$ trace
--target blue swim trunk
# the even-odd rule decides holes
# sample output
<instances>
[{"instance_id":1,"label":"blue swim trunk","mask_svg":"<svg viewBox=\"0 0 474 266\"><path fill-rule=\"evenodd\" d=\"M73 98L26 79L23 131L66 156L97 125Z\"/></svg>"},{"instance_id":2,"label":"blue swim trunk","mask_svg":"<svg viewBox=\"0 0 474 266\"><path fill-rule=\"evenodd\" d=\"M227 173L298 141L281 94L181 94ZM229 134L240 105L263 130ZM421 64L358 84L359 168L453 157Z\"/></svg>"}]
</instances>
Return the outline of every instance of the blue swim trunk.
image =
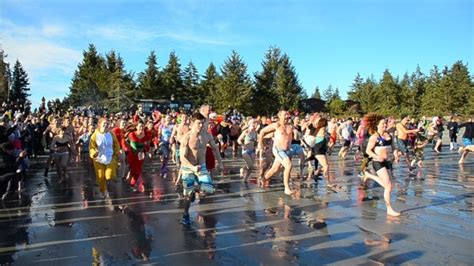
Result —
<instances>
[{"instance_id":1,"label":"blue swim trunk","mask_svg":"<svg viewBox=\"0 0 474 266\"><path fill-rule=\"evenodd\" d=\"M181 167L182 175L183 195L188 196L198 190L212 195L215 191L209 171L207 169L205 164L202 164L199 172L196 172L186 167Z\"/></svg>"},{"instance_id":2,"label":"blue swim trunk","mask_svg":"<svg viewBox=\"0 0 474 266\"><path fill-rule=\"evenodd\" d=\"M274 156L277 161L282 162L287 158L291 160L291 149L289 150L283 150L274 146L273 145L272 151Z\"/></svg>"}]
</instances>

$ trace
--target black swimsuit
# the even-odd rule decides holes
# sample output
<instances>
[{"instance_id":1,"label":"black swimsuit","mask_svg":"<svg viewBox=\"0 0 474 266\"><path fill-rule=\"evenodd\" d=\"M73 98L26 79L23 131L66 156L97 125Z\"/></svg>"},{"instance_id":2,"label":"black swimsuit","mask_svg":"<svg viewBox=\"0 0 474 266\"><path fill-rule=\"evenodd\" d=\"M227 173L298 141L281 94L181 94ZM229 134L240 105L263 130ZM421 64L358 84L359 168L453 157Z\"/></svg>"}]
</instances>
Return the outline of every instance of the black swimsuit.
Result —
<instances>
[{"instance_id":1,"label":"black swimsuit","mask_svg":"<svg viewBox=\"0 0 474 266\"><path fill-rule=\"evenodd\" d=\"M388 169L387 170L391 168L391 166L390 162L385 160L381 162L379 161L374 161L373 159L372 163L373 167L376 172L381 169L384 168ZM384 147L391 146L392 142L392 139L386 139L381 136L380 137L380 133L379 136L377 139L377 141L374 148L375 150L375 147Z\"/></svg>"}]
</instances>

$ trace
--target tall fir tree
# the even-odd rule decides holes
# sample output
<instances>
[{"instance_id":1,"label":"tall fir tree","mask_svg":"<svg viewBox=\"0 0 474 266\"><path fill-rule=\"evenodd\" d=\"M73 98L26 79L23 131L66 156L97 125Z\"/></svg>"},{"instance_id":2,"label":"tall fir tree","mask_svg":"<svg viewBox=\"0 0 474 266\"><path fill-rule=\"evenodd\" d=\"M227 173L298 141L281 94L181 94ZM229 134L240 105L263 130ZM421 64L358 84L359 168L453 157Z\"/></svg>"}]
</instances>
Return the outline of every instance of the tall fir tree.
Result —
<instances>
[{"instance_id":1,"label":"tall fir tree","mask_svg":"<svg viewBox=\"0 0 474 266\"><path fill-rule=\"evenodd\" d=\"M204 74L201 82L199 88L200 94L205 96L204 99L203 103L206 103L216 107L217 103L218 95L221 78L219 74L216 69L215 65L212 63L210 63Z\"/></svg>"},{"instance_id":2,"label":"tall fir tree","mask_svg":"<svg viewBox=\"0 0 474 266\"><path fill-rule=\"evenodd\" d=\"M104 102L109 110L114 112L123 111L133 103L136 97L136 93L135 84L132 73L127 73L125 69L124 63L122 58L113 51L112 51L106 55L106 62L107 68L109 72L108 74L109 80L108 82L109 86L108 97L106 101Z\"/></svg>"},{"instance_id":3,"label":"tall fir tree","mask_svg":"<svg viewBox=\"0 0 474 266\"><path fill-rule=\"evenodd\" d=\"M421 100L421 113L424 115L440 115L440 108L444 108L443 96L443 92L440 85L441 83L442 76L436 64L430 72L430 75L427 80L425 88L425 92Z\"/></svg>"},{"instance_id":4,"label":"tall fir tree","mask_svg":"<svg viewBox=\"0 0 474 266\"><path fill-rule=\"evenodd\" d=\"M16 60L16 61L13 68L12 78L12 82L10 95L10 99L14 99L15 100L21 104L25 104L27 100L27 99L30 95L28 92L30 91L29 84L28 74L27 73L23 68L19 60Z\"/></svg>"},{"instance_id":5,"label":"tall fir tree","mask_svg":"<svg viewBox=\"0 0 474 266\"><path fill-rule=\"evenodd\" d=\"M167 98L162 88L161 75L159 71L156 55L154 51L151 51L147 59L146 64L146 69L138 74L137 91L138 97L145 99L154 99Z\"/></svg>"},{"instance_id":6,"label":"tall fir tree","mask_svg":"<svg viewBox=\"0 0 474 266\"><path fill-rule=\"evenodd\" d=\"M378 108L377 107L377 93L379 85L373 76L370 76L372 77L366 79L363 86L363 92L362 96L364 100L362 104L363 108L363 110L367 113L371 112L375 112Z\"/></svg>"},{"instance_id":7,"label":"tall fir tree","mask_svg":"<svg viewBox=\"0 0 474 266\"><path fill-rule=\"evenodd\" d=\"M300 105L300 103L303 97L303 89L298 79L295 69L290 60L288 56L284 54L281 59L278 68L275 79L276 87L276 92L278 96L279 100L279 107L289 110L296 110Z\"/></svg>"},{"instance_id":8,"label":"tall fir tree","mask_svg":"<svg viewBox=\"0 0 474 266\"><path fill-rule=\"evenodd\" d=\"M11 73L9 64L4 60L7 56L3 50L0 50L0 102L2 102L6 101L9 95L10 86L11 82Z\"/></svg>"},{"instance_id":9,"label":"tall fir tree","mask_svg":"<svg viewBox=\"0 0 474 266\"><path fill-rule=\"evenodd\" d=\"M334 95L334 90L332 85L331 84L324 90L323 90L322 94L323 100L324 100L328 103L333 99Z\"/></svg>"},{"instance_id":10,"label":"tall fir tree","mask_svg":"<svg viewBox=\"0 0 474 266\"><path fill-rule=\"evenodd\" d=\"M165 99L171 99L172 95L176 100L190 100L185 93L184 88L181 70L181 66L179 60L174 51L172 51L169 56L168 64L166 66L163 70L162 73L163 95Z\"/></svg>"},{"instance_id":11,"label":"tall fir tree","mask_svg":"<svg viewBox=\"0 0 474 266\"><path fill-rule=\"evenodd\" d=\"M240 56L236 51L232 51L232 53L225 61L221 69L222 80L219 85L216 95L216 109L221 112L226 111L229 109L236 109L243 112L248 112L251 100L252 92L252 83L247 71L247 67Z\"/></svg>"},{"instance_id":12,"label":"tall fir tree","mask_svg":"<svg viewBox=\"0 0 474 266\"><path fill-rule=\"evenodd\" d=\"M320 90L318 86L317 85L311 97L312 98L317 99L321 99L321 95Z\"/></svg>"},{"instance_id":13,"label":"tall fir tree","mask_svg":"<svg viewBox=\"0 0 474 266\"><path fill-rule=\"evenodd\" d=\"M259 114L265 114L267 115L276 113L278 111L278 107L275 103L279 101L276 91L276 76L281 59L281 50L277 47L270 47L267 51L261 64L262 70L254 74L255 82L255 89L252 96L253 108L254 113Z\"/></svg>"},{"instance_id":14,"label":"tall fir tree","mask_svg":"<svg viewBox=\"0 0 474 266\"><path fill-rule=\"evenodd\" d=\"M185 99L189 99L194 101L194 104L199 105L201 105L204 101L205 97L206 96L199 92L199 76L197 68L195 66L191 60L186 67L183 72L183 94Z\"/></svg>"},{"instance_id":15,"label":"tall fir tree","mask_svg":"<svg viewBox=\"0 0 474 266\"><path fill-rule=\"evenodd\" d=\"M101 106L101 100L106 99L108 95L109 86L108 82L109 80L107 67L104 58L97 52L96 48L93 44L89 44L88 50L83 52L83 61L78 66L78 68L75 72L71 82L70 91L68 101L74 106L88 105L97 106Z\"/></svg>"},{"instance_id":16,"label":"tall fir tree","mask_svg":"<svg viewBox=\"0 0 474 266\"><path fill-rule=\"evenodd\" d=\"M410 91L410 99L409 101L411 105L411 113L415 116L419 116L421 113L421 104L423 95L425 91L426 78L425 76L421 71L420 67L418 65L415 71L411 76L410 79L411 88L410 86L411 93Z\"/></svg>"},{"instance_id":17,"label":"tall fir tree","mask_svg":"<svg viewBox=\"0 0 474 266\"><path fill-rule=\"evenodd\" d=\"M377 111L383 115L394 115L399 114L400 102L400 90L398 85L398 81L394 78L387 68L384 72L377 91L377 98L379 102Z\"/></svg>"},{"instance_id":18,"label":"tall fir tree","mask_svg":"<svg viewBox=\"0 0 474 266\"><path fill-rule=\"evenodd\" d=\"M332 98L335 99L341 99L339 89L340 88L336 87L333 94Z\"/></svg>"},{"instance_id":19,"label":"tall fir tree","mask_svg":"<svg viewBox=\"0 0 474 266\"><path fill-rule=\"evenodd\" d=\"M447 110L451 114L458 113L463 114L467 114L470 112L468 110L470 105L474 105L471 100L473 99L474 95L474 84L473 80L470 76L467 65L464 65L462 61L456 61L451 67L448 74L448 78L450 86L447 94L449 95L450 99Z\"/></svg>"},{"instance_id":20,"label":"tall fir tree","mask_svg":"<svg viewBox=\"0 0 474 266\"><path fill-rule=\"evenodd\" d=\"M415 104L410 100L413 99L411 86L412 86L410 77L408 73L405 73L403 77L400 81L398 85L400 98L399 105L398 114L407 114L414 115L412 106Z\"/></svg>"}]
</instances>

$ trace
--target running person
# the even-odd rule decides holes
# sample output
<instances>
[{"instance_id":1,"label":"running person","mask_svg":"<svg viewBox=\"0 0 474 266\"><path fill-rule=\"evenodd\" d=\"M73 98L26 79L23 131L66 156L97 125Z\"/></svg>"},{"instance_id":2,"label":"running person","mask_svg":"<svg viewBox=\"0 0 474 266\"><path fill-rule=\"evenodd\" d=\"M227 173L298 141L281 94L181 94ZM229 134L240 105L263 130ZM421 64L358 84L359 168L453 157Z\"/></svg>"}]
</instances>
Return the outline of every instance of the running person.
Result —
<instances>
[{"instance_id":1,"label":"running person","mask_svg":"<svg viewBox=\"0 0 474 266\"><path fill-rule=\"evenodd\" d=\"M144 192L143 179L142 174L143 164L145 157L145 153L149 151L148 141L145 135L144 129L144 125L142 122L138 122L135 130L129 133L127 137L128 149L127 158L130 168L130 178L131 176L130 184L132 187L134 192L141 191L139 192ZM138 188L136 186L138 182Z\"/></svg>"},{"instance_id":2,"label":"running person","mask_svg":"<svg viewBox=\"0 0 474 266\"><path fill-rule=\"evenodd\" d=\"M188 226L191 222L189 215L190 204L195 200L196 192L213 193L215 192L210 174L206 167L206 147L208 144L212 146L215 151L219 151L211 135L206 132L203 128L206 119L205 116L199 113L195 113L193 116L193 120L191 130L185 135L181 141L180 150L181 170L183 175L182 179L184 200L184 213L181 222ZM219 169L222 170L222 162L220 159L219 153L217 152L216 156L219 160ZM198 187L195 186L197 182Z\"/></svg>"},{"instance_id":3,"label":"running person","mask_svg":"<svg viewBox=\"0 0 474 266\"><path fill-rule=\"evenodd\" d=\"M461 157L459 161L459 164L463 164L468 153L470 152L474 152L474 145L473 141L474 135L474 123L471 117L467 122L460 125L459 124L459 128L465 127L465 130L463 136L463 143L464 147L460 147L459 149L459 153L461 153Z\"/></svg>"},{"instance_id":4,"label":"running person","mask_svg":"<svg viewBox=\"0 0 474 266\"><path fill-rule=\"evenodd\" d=\"M400 216L399 212L394 211L391 205L391 194L392 186L389 173L389 153L388 149L392 147L393 140L389 133L386 130L387 124L385 119L383 116L376 114L369 114L364 117L366 121L368 130L371 135L367 146L366 153L373 159L373 167L376 172L376 176L366 171L363 182L368 178L372 179L381 185L384 189L384 198L387 209L387 214L391 216Z\"/></svg>"},{"instance_id":5,"label":"running person","mask_svg":"<svg viewBox=\"0 0 474 266\"><path fill-rule=\"evenodd\" d=\"M160 148L161 154L161 164L162 162L161 169L161 173L160 173L163 178L167 178L166 177L168 170L168 164L170 153L171 146L170 143L174 125L171 122L171 116L167 115L163 123L159 128L158 135L160 139L159 150Z\"/></svg>"},{"instance_id":6,"label":"running person","mask_svg":"<svg viewBox=\"0 0 474 266\"><path fill-rule=\"evenodd\" d=\"M69 135L66 135L67 128L62 126L59 130L57 135L52 139L51 144L50 150L55 163L57 172L59 179L58 183L62 183L68 179L68 166L69 154L71 142Z\"/></svg>"},{"instance_id":7,"label":"running person","mask_svg":"<svg viewBox=\"0 0 474 266\"><path fill-rule=\"evenodd\" d=\"M247 165L240 169L240 174L244 179L245 183L250 176L251 172L254 167L256 154L256 144L258 135L256 129L257 129L257 125L256 121L252 119L248 122L248 126L241 134L238 139L238 143L242 146L242 156L246 164Z\"/></svg>"},{"instance_id":8,"label":"running person","mask_svg":"<svg viewBox=\"0 0 474 266\"><path fill-rule=\"evenodd\" d=\"M454 116L451 116L450 118L450 122L448 122L447 127L448 131L449 129L450 145L450 150L454 150L457 149L457 134L459 130L459 126L457 122L455 120Z\"/></svg>"},{"instance_id":9,"label":"running person","mask_svg":"<svg viewBox=\"0 0 474 266\"><path fill-rule=\"evenodd\" d=\"M120 151L120 145L115 135L108 130L108 122L107 118L101 118L98 123L98 127L90 138L90 147L89 152L90 156L93 160L97 183L98 182L100 194L102 198L110 198L107 188L107 182L115 178L118 164L118 158Z\"/></svg>"},{"instance_id":10,"label":"running person","mask_svg":"<svg viewBox=\"0 0 474 266\"><path fill-rule=\"evenodd\" d=\"M411 165L410 155L409 148L409 142L408 135L411 133L416 133L420 130L419 129L415 129L409 130L407 127L408 122L410 121L410 118L407 114L406 116L402 116L402 118L401 122L396 125L397 135L397 144L399 151L400 151L405 155L405 159L410 171L414 169Z\"/></svg>"},{"instance_id":11,"label":"running person","mask_svg":"<svg viewBox=\"0 0 474 266\"><path fill-rule=\"evenodd\" d=\"M348 119L348 120L343 123L339 126L338 131L340 138L343 140L343 144L338 154L338 158L345 159L345 157L349 151L349 150L351 146L353 131L353 122L351 118Z\"/></svg>"},{"instance_id":12,"label":"running person","mask_svg":"<svg viewBox=\"0 0 474 266\"><path fill-rule=\"evenodd\" d=\"M284 192L287 196L293 193L289 185L289 181L292 168L291 155L291 142L293 138L293 126L288 123L289 115L286 110L283 110L278 113L278 121L262 129L259 135L258 146L259 144L259 150L263 150L263 140L265 135L274 131L273 154L275 157L273 164L269 170L265 174L263 182L267 181L275 174L279 171L282 165L284 169L284 175L283 182L285 187Z\"/></svg>"}]
</instances>

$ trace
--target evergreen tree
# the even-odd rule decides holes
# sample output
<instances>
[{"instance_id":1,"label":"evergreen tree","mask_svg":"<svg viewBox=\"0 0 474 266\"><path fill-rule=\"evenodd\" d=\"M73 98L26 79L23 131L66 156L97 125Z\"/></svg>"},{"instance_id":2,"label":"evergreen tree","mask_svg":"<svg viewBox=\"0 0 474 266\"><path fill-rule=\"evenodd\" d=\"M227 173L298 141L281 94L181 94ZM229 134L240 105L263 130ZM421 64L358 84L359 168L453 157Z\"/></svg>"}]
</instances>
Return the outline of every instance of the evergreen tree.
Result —
<instances>
[{"instance_id":1,"label":"evergreen tree","mask_svg":"<svg viewBox=\"0 0 474 266\"><path fill-rule=\"evenodd\" d=\"M113 51L106 55L106 63L108 71L109 85L108 98L106 102L106 106L110 111L115 112L122 111L124 110L133 103L136 96L135 83L133 79L133 74L126 72L123 60L119 55L117 56L114 51Z\"/></svg>"},{"instance_id":2,"label":"evergreen tree","mask_svg":"<svg viewBox=\"0 0 474 266\"><path fill-rule=\"evenodd\" d=\"M362 109L367 113L374 112L378 109L377 94L378 89L379 85L375 80L376 79L372 76L369 78L367 78L363 85L362 96L363 102L361 102Z\"/></svg>"},{"instance_id":3,"label":"evergreen tree","mask_svg":"<svg viewBox=\"0 0 474 266\"><path fill-rule=\"evenodd\" d=\"M345 102L339 98L336 97L332 99L327 105L329 112L332 116L339 116L344 114L347 110L347 106Z\"/></svg>"},{"instance_id":4,"label":"evergreen tree","mask_svg":"<svg viewBox=\"0 0 474 266\"><path fill-rule=\"evenodd\" d=\"M399 113L400 105L400 90L398 84L398 80L394 79L392 75L388 69L386 69L383 74L382 80L380 81L379 88L377 92L378 106L378 112L385 116L395 115Z\"/></svg>"},{"instance_id":5,"label":"evergreen tree","mask_svg":"<svg viewBox=\"0 0 474 266\"><path fill-rule=\"evenodd\" d=\"M316 86L314 93L313 93L311 98L320 99L321 99L321 95L320 90L318 86Z\"/></svg>"},{"instance_id":6,"label":"evergreen tree","mask_svg":"<svg viewBox=\"0 0 474 266\"><path fill-rule=\"evenodd\" d=\"M262 66L262 71L254 74L255 82L255 88L254 92L252 96L253 100L253 108L254 113L259 114L275 114L278 110L279 107L275 104L278 100L278 96L276 93L276 84L275 79L281 59L281 50L277 47L270 47L266 53L264 59L261 64Z\"/></svg>"},{"instance_id":7,"label":"evergreen tree","mask_svg":"<svg viewBox=\"0 0 474 266\"><path fill-rule=\"evenodd\" d=\"M413 109L414 102L410 100L414 98L412 96L411 81L410 76L406 72L403 77L403 78L398 85L399 89L400 100L399 105L398 114L408 114L412 115L414 114Z\"/></svg>"},{"instance_id":8,"label":"evergreen tree","mask_svg":"<svg viewBox=\"0 0 474 266\"><path fill-rule=\"evenodd\" d=\"M158 68L157 59L154 51L151 51L147 59L146 64L146 68L143 72L139 73L138 78L137 92L139 97L143 99L155 99L166 98L166 97L162 89L162 83L160 79L160 73Z\"/></svg>"},{"instance_id":9,"label":"evergreen tree","mask_svg":"<svg viewBox=\"0 0 474 266\"><path fill-rule=\"evenodd\" d=\"M421 103L423 95L425 91L425 88L426 78L422 72L419 66L417 66L416 71L411 76L411 82L410 80L411 86L410 98L409 102L412 108L411 113L416 116L419 116L421 111Z\"/></svg>"},{"instance_id":10,"label":"evergreen tree","mask_svg":"<svg viewBox=\"0 0 474 266\"><path fill-rule=\"evenodd\" d=\"M94 45L90 44L87 51L83 51L83 60L79 65L73 76L70 88L70 93L68 101L75 106L88 105L97 106L101 106L101 100L107 98L109 87L108 81L109 81L107 66L103 57L99 55Z\"/></svg>"},{"instance_id":11,"label":"evergreen tree","mask_svg":"<svg viewBox=\"0 0 474 266\"><path fill-rule=\"evenodd\" d=\"M201 105L204 101L205 95L202 94L199 90L199 75L197 69L191 60L185 69L184 68L183 77L183 86L184 84L183 90L184 98L187 99L193 100L195 105Z\"/></svg>"},{"instance_id":12,"label":"evergreen tree","mask_svg":"<svg viewBox=\"0 0 474 266\"><path fill-rule=\"evenodd\" d=\"M335 89L333 94L332 99L341 99L338 87L335 88L337 89Z\"/></svg>"},{"instance_id":13,"label":"evergreen tree","mask_svg":"<svg viewBox=\"0 0 474 266\"><path fill-rule=\"evenodd\" d=\"M367 108L367 101L368 101L372 100L367 98L366 88L364 85L364 81L360 75L358 72L351 86L351 90L348 93L348 99L356 102L359 103L362 110L362 112L366 112L365 108Z\"/></svg>"},{"instance_id":14,"label":"evergreen tree","mask_svg":"<svg viewBox=\"0 0 474 266\"><path fill-rule=\"evenodd\" d=\"M14 65L12 76L12 83L10 95L10 99L14 99L15 100L19 103L21 104L25 104L27 100L27 97L31 96L28 93L30 89L29 86L28 74L27 73L23 68L19 60L16 60L15 64Z\"/></svg>"},{"instance_id":15,"label":"evergreen tree","mask_svg":"<svg viewBox=\"0 0 474 266\"><path fill-rule=\"evenodd\" d=\"M322 94L323 100L324 100L328 103L329 102L333 99L334 94L334 90L332 86L333 85L329 85L327 89L324 90Z\"/></svg>"},{"instance_id":16,"label":"evergreen tree","mask_svg":"<svg viewBox=\"0 0 474 266\"><path fill-rule=\"evenodd\" d=\"M279 106L284 109L289 110L294 110L298 108L303 97L303 91L302 87L299 82L298 77L294 68L291 63L289 57L285 54L281 58L275 78L276 88L276 92L278 96L279 100Z\"/></svg>"},{"instance_id":17,"label":"evergreen tree","mask_svg":"<svg viewBox=\"0 0 474 266\"><path fill-rule=\"evenodd\" d=\"M219 85L221 81L221 78L217 72L216 68L213 63L210 63L210 64L206 70L201 83L199 87L199 94L205 96L203 102L203 103L207 103L213 106L217 106L217 100L218 96L217 94L219 90Z\"/></svg>"},{"instance_id":18,"label":"evergreen tree","mask_svg":"<svg viewBox=\"0 0 474 266\"><path fill-rule=\"evenodd\" d=\"M6 101L8 97L9 91L9 87L11 82L11 76L10 67L8 63L3 60L7 57L3 50L0 50L0 103Z\"/></svg>"},{"instance_id":19,"label":"evergreen tree","mask_svg":"<svg viewBox=\"0 0 474 266\"><path fill-rule=\"evenodd\" d=\"M181 70L181 66L179 60L174 51L170 53L168 62L167 66L163 69L162 73L163 95L165 99L171 99L171 95L177 100L189 100L187 95L185 94Z\"/></svg>"},{"instance_id":20,"label":"evergreen tree","mask_svg":"<svg viewBox=\"0 0 474 266\"><path fill-rule=\"evenodd\" d=\"M443 93L440 85L442 77L439 71L437 66L435 65L431 71L430 76L427 80L425 88L425 92L423 95L421 105L422 115L440 115L443 110L440 110L441 107L442 109L444 104L443 101Z\"/></svg>"},{"instance_id":21,"label":"evergreen tree","mask_svg":"<svg viewBox=\"0 0 474 266\"><path fill-rule=\"evenodd\" d=\"M252 84L249 76L247 73L247 67L240 56L236 51L232 51L232 54L227 59L221 69L222 77L222 81L220 82L216 95L216 109L220 112L228 111L228 108L235 109L241 111L245 111L249 110L250 100L251 102Z\"/></svg>"},{"instance_id":22,"label":"evergreen tree","mask_svg":"<svg viewBox=\"0 0 474 266\"><path fill-rule=\"evenodd\" d=\"M450 85L448 89L446 94L448 94L450 99L447 103L447 111L451 114L457 113L466 114L468 113L470 99L472 99L474 92L474 83L470 76L467 65L463 65L462 61L456 61L452 66L448 74L447 81L446 85ZM471 105L473 104L471 100Z\"/></svg>"}]
</instances>

